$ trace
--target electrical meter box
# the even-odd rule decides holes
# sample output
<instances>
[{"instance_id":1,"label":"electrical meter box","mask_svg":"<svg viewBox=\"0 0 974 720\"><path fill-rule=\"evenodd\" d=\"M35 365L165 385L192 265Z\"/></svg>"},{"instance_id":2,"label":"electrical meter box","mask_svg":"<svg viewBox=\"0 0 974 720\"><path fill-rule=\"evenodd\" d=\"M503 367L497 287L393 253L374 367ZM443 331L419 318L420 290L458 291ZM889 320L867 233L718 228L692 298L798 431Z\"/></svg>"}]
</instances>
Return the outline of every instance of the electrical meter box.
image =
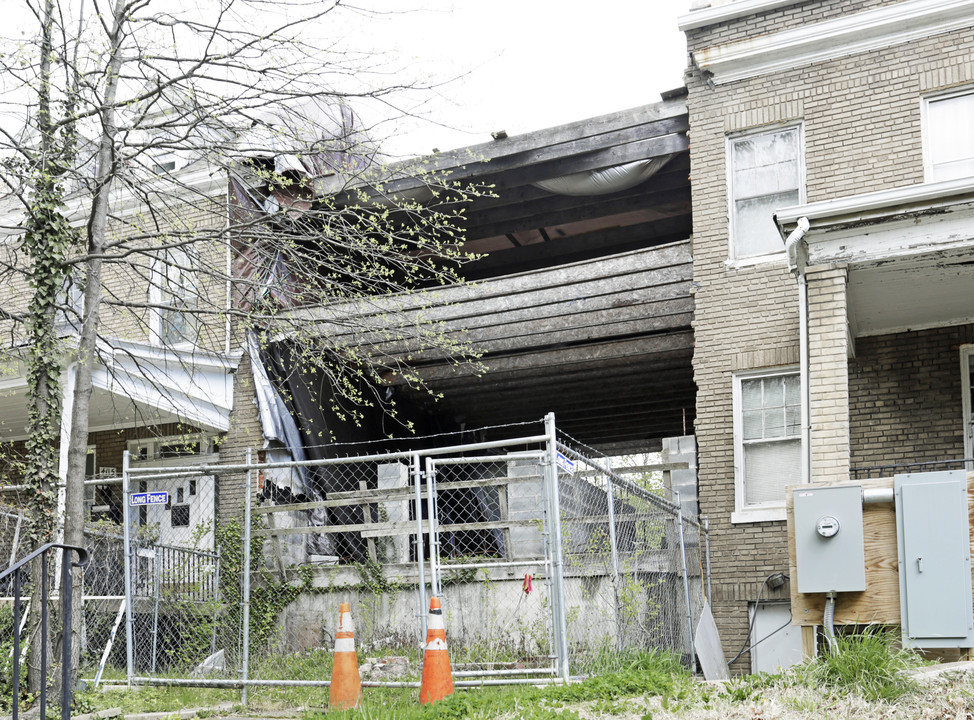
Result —
<instances>
[{"instance_id":1,"label":"electrical meter box","mask_svg":"<svg viewBox=\"0 0 974 720\"><path fill-rule=\"evenodd\" d=\"M902 634L904 646L974 648L974 611L972 607L971 563L967 479L965 470L894 475Z\"/></svg>"},{"instance_id":2,"label":"electrical meter box","mask_svg":"<svg viewBox=\"0 0 974 720\"><path fill-rule=\"evenodd\" d=\"M866 590L863 520L862 511L862 486L834 486L812 487L806 486L793 490L793 509L796 555L798 592L803 593L857 592Z\"/></svg>"}]
</instances>

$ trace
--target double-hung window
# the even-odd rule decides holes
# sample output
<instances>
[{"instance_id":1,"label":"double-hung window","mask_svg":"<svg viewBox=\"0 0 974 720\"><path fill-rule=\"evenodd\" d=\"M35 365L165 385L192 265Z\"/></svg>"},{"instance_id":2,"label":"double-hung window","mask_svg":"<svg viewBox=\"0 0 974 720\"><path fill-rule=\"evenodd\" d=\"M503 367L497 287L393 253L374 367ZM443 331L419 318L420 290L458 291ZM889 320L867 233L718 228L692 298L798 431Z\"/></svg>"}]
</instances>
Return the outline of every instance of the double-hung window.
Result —
<instances>
[{"instance_id":1,"label":"double-hung window","mask_svg":"<svg viewBox=\"0 0 974 720\"><path fill-rule=\"evenodd\" d=\"M154 280L149 291L156 309L151 329L156 343L170 346L196 343L198 329L197 315L198 301L197 274L194 253L178 248L161 251L156 260L153 275Z\"/></svg>"},{"instance_id":2,"label":"double-hung window","mask_svg":"<svg viewBox=\"0 0 974 720\"><path fill-rule=\"evenodd\" d=\"M925 98L924 105L923 132L925 179L931 182L974 176L974 91L970 89L963 92Z\"/></svg>"},{"instance_id":3,"label":"double-hung window","mask_svg":"<svg viewBox=\"0 0 974 720\"><path fill-rule=\"evenodd\" d=\"M797 370L777 371L736 375L734 379L734 414L736 501L737 519L746 520L750 513L752 520L783 518L786 486L800 483L802 476L801 465L802 453L800 377Z\"/></svg>"},{"instance_id":4,"label":"double-hung window","mask_svg":"<svg viewBox=\"0 0 974 720\"><path fill-rule=\"evenodd\" d=\"M783 251L784 245L773 218L774 212L779 208L797 205L804 201L801 128L797 126L728 139L729 172L731 259L751 258Z\"/></svg>"}]
</instances>

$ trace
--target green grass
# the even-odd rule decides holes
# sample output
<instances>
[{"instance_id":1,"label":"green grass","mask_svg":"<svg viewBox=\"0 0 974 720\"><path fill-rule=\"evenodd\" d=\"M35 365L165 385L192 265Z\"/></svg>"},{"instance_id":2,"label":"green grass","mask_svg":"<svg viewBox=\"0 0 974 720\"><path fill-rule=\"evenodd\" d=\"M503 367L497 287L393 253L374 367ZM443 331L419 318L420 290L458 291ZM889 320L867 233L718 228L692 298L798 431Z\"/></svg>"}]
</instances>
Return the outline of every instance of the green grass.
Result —
<instances>
[{"instance_id":1,"label":"green grass","mask_svg":"<svg viewBox=\"0 0 974 720\"><path fill-rule=\"evenodd\" d=\"M416 720L489 719L505 715L533 720L571 720L579 716L566 705L593 701L601 714L615 714L626 709L621 699L636 696L679 696L685 693L679 689L689 684L689 675L674 656L659 652L630 652L616 655L611 662L612 670L568 686L553 685L541 688L526 685L489 687L459 690L451 696L431 705L419 706L417 688L365 688L360 708L352 711L330 712L327 707L329 689L325 687L266 687L252 688L249 693L254 709L283 707L308 709L305 713L307 720L339 718L377 720ZM120 689L90 691L81 698L79 706L87 710L122 707L123 712L171 711L189 707L206 707L239 702L240 691L203 688L151 686L132 690ZM312 676L313 661L321 658L309 658L304 670Z\"/></svg>"},{"instance_id":2,"label":"green grass","mask_svg":"<svg viewBox=\"0 0 974 720\"><path fill-rule=\"evenodd\" d=\"M835 652L821 656L797 671L800 678L810 685L828 688L841 693L854 693L870 701L895 701L917 689L917 683L908 677L907 672L920 666L923 662L917 654L899 646L899 636L889 631L868 628L861 633L836 637L837 647Z\"/></svg>"}]
</instances>

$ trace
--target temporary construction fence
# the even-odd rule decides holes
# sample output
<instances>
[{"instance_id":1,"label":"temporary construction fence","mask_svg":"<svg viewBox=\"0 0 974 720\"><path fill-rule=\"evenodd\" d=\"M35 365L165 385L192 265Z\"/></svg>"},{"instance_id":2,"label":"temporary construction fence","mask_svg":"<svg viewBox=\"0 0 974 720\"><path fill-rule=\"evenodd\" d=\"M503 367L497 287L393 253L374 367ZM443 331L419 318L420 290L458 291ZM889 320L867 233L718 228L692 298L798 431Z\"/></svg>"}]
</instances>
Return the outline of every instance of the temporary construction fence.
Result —
<instances>
[{"instance_id":1,"label":"temporary construction fence","mask_svg":"<svg viewBox=\"0 0 974 720\"><path fill-rule=\"evenodd\" d=\"M430 597L441 597L456 685L565 681L573 674L598 672L618 651L644 649L671 650L693 664L693 633L709 585L707 528L658 477L631 471L558 432L551 414L544 421L490 429L490 435L511 434L506 439L448 444L448 437L414 439L413 450L355 455L353 446L335 446L345 457L299 462L275 462L250 452L237 464L138 466L127 459L120 479L123 500L121 534L104 531L102 559L96 549L86 577L86 604L100 665L136 684L187 684L242 688L244 696L256 686L327 685L340 601L351 603L360 658L378 658L365 669L364 684L409 683L417 677ZM233 494L242 499L241 513L228 512ZM121 592L108 587L112 579L125 579ZM110 640L124 613L124 632Z\"/></svg>"}]
</instances>

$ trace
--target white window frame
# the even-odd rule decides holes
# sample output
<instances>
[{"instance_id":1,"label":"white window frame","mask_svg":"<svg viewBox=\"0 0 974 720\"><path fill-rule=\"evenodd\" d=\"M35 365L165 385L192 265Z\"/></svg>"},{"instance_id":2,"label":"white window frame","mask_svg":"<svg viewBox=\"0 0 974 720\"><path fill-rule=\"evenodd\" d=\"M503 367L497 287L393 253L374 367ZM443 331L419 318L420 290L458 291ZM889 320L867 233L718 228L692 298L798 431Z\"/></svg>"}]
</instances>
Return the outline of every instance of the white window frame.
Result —
<instances>
[{"instance_id":1,"label":"white window frame","mask_svg":"<svg viewBox=\"0 0 974 720\"><path fill-rule=\"evenodd\" d=\"M736 247L736 207L734 185L733 149L737 142L758 136L784 132L793 130L797 131L798 173L798 204L804 204L806 200L806 180L804 124L800 122L764 126L739 133L726 135L725 144L728 231L729 239L728 253L729 257L728 264L735 267L751 265L784 259L785 248L783 239L780 249L769 253L737 256Z\"/></svg>"},{"instance_id":2,"label":"white window frame","mask_svg":"<svg viewBox=\"0 0 974 720\"><path fill-rule=\"evenodd\" d=\"M204 433L189 433L191 434L147 438L127 441L126 448L130 454L130 467L158 467L203 464L218 458L215 439ZM169 458L159 458L159 449L165 445L188 444L196 442L200 443L200 449L198 453L187 454ZM140 459L140 448L146 448L147 459Z\"/></svg>"},{"instance_id":3,"label":"white window frame","mask_svg":"<svg viewBox=\"0 0 974 720\"><path fill-rule=\"evenodd\" d=\"M974 366L974 344L968 344L960 346L961 383L964 436L964 458L974 458L974 439L972 435L974 431L974 408L972 404L971 371ZM969 466L968 470L974 469Z\"/></svg>"},{"instance_id":4,"label":"white window frame","mask_svg":"<svg viewBox=\"0 0 974 720\"><path fill-rule=\"evenodd\" d=\"M931 126L929 107L931 103L948 100L954 98L968 96L974 98L974 86L967 86L963 88L957 88L947 91L932 94L922 97L921 104L922 148L923 154L924 176L925 182L941 182L934 178L934 169L930 136Z\"/></svg>"},{"instance_id":5,"label":"white window frame","mask_svg":"<svg viewBox=\"0 0 974 720\"><path fill-rule=\"evenodd\" d=\"M152 263L149 293L149 301L152 308L149 325L150 344L185 349L194 347L198 339L199 331L198 318L193 318L196 328L193 337L174 343L167 341L164 336L164 316L169 312L177 313L181 311L177 307L166 302L164 291L168 284L168 269L172 266L162 257L156 257ZM189 267L195 263L192 251L181 248L158 251L162 254L179 253L185 260L173 260L172 262L183 267ZM198 308L199 291L197 270L193 272L194 281L192 289L186 289L184 284L184 295L195 294L197 302L192 309Z\"/></svg>"},{"instance_id":6,"label":"white window frame","mask_svg":"<svg viewBox=\"0 0 974 720\"><path fill-rule=\"evenodd\" d=\"M785 501L748 505L746 501L744 440L743 423L743 394L742 385L743 381L789 375L800 376L799 366L786 366L738 372L733 375L733 419L735 494L735 509L730 520L733 524L769 521L781 521L786 519ZM799 430L797 437L801 443L801 457L805 457L804 434Z\"/></svg>"}]
</instances>

